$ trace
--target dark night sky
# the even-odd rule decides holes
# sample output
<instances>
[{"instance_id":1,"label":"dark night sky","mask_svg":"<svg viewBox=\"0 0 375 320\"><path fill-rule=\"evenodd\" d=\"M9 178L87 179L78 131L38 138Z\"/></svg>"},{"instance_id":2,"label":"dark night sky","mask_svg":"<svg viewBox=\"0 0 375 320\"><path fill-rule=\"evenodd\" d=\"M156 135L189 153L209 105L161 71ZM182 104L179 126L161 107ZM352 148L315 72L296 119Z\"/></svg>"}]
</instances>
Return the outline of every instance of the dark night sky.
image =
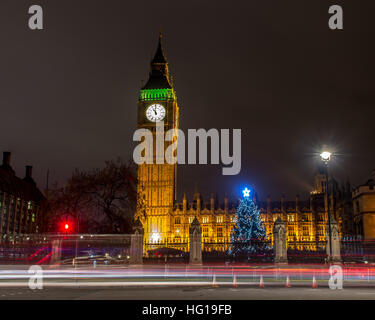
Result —
<instances>
[{"instance_id":1,"label":"dark night sky","mask_svg":"<svg viewBox=\"0 0 375 320\"><path fill-rule=\"evenodd\" d=\"M39 185L44 187L48 167L51 180L63 182L76 167L81 169L101 166L105 160L119 157L130 158L133 150L132 136L136 125L137 96L142 80L147 80L150 59L156 49L158 30L162 27L164 44L179 101L181 128L242 128L242 170L239 176L221 176L221 166L185 166L179 168L179 193L193 191L195 181L204 195L216 191L221 198L225 192L236 196L242 185L251 184L263 200L268 194L278 200L282 192L291 200L297 192L305 199L312 186L312 176L317 163L316 154L325 143L338 154L331 166L335 176L344 182L348 176L354 185L364 182L375 167L374 128L374 109L375 5L368 1L275 0L215 1L139 1L110 0L104 1L62 0L46 1L0 0L0 104L1 108L0 151L12 150L12 163L18 175L24 176L24 164L34 164L34 175ZM32 31L27 28L28 6L39 3L44 9L44 31ZM344 31L331 31L328 27L328 7L333 4L344 5Z\"/></svg>"}]
</instances>

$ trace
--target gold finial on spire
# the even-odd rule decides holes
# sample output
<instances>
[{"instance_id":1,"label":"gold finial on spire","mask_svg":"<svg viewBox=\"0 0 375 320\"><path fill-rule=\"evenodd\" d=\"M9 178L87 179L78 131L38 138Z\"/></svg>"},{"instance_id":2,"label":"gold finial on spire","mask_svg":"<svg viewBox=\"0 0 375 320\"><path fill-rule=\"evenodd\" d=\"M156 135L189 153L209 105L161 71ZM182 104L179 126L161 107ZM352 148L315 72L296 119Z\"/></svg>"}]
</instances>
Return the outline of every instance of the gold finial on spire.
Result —
<instances>
[{"instance_id":1,"label":"gold finial on spire","mask_svg":"<svg viewBox=\"0 0 375 320\"><path fill-rule=\"evenodd\" d=\"M159 26L159 39L161 39L163 35L162 34L162 26Z\"/></svg>"}]
</instances>

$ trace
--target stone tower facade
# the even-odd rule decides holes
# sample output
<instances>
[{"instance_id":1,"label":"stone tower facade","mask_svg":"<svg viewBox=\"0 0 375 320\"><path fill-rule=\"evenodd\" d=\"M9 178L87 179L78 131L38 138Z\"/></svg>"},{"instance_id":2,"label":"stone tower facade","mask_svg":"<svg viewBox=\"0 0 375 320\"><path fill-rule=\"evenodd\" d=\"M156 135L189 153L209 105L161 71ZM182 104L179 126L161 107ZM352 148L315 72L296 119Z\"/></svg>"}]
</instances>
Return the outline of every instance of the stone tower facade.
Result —
<instances>
[{"instance_id":1,"label":"stone tower facade","mask_svg":"<svg viewBox=\"0 0 375 320\"><path fill-rule=\"evenodd\" d=\"M164 132L169 130L178 128L178 122L179 112L176 95L172 85L169 73L168 63L163 51L162 44L162 37L160 33L156 52L151 62L151 66L148 80L145 85L141 88L138 101L138 129L142 128L151 130L153 135L153 145L152 164L143 163L138 166L138 196L142 202L142 209L137 212L137 216L143 224L145 241L160 241L165 238L171 233L171 223L174 205L176 198L176 186L177 164L169 164L164 161L164 153L169 144L174 142L164 142L164 133L157 130L157 125L163 128Z\"/></svg>"}]
</instances>

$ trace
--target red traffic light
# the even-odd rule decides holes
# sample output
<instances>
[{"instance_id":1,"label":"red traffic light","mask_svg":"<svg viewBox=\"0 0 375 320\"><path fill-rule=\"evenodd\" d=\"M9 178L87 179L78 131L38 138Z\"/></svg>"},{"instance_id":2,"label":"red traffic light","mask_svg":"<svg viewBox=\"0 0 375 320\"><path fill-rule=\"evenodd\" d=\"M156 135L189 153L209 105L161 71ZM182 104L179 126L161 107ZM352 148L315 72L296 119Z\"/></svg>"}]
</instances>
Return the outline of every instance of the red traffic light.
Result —
<instances>
[{"instance_id":1,"label":"red traffic light","mask_svg":"<svg viewBox=\"0 0 375 320\"><path fill-rule=\"evenodd\" d=\"M75 223L73 219L69 217L67 217L65 218L60 220L59 224L58 225L58 231L65 234L69 234L74 232L75 230Z\"/></svg>"}]
</instances>

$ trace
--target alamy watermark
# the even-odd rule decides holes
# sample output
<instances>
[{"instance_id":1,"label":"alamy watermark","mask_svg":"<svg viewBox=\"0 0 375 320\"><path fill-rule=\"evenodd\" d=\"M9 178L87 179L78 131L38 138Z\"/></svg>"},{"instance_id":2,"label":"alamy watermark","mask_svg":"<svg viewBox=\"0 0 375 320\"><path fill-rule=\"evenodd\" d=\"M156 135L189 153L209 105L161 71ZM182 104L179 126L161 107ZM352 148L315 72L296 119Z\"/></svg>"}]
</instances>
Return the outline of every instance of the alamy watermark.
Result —
<instances>
[{"instance_id":1,"label":"alamy watermark","mask_svg":"<svg viewBox=\"0 0 375 320\"><path fill-rule=\"evenodd\" d=\"M136 130L133 136L133 141L137 141L141 142L134 148L133 157L135 163L140 164L198 164L208 164L208 139L210 139L210 164L223 164L222 175L237 175L241 170L241 129L232 129L232 144L230 142L230 129L209 129L208 131L204 129L188 129L187 140L183 131L179 129L174 128L164 132L164 121L156 122L156 128L155 133L149 129L143 128ZM197 141L198 145L199 156L197 161ZM230 155L230 146L232 145L232 155ZM188 154L186 160L186 144Z\"/></svg>"},{"instance_id":2,"label":"alamy watermark","mask_svg":"<svg viewBox=\"0 0 375 320\"><path fill-rule=\"evenodd\" d=\"M39 289L43 289L43 268L37 265L33 265L28 269L28 273L31 274L30 279L29 277L28 285L31 290Z\"/></svg>"},{"instance_id":3,"label":"alamy watermark","mask_svg":"<svg viewBox=\"0 0 375 320\"><path fill-rule=\"evenodd\" d=\"M338 265L332 265L331 267L330 265L329 271L330 277L328 283L330 289L335 290L339 289L339 290L343 289L343 274L342 267Z\"/></svg>"}]
</instances>

